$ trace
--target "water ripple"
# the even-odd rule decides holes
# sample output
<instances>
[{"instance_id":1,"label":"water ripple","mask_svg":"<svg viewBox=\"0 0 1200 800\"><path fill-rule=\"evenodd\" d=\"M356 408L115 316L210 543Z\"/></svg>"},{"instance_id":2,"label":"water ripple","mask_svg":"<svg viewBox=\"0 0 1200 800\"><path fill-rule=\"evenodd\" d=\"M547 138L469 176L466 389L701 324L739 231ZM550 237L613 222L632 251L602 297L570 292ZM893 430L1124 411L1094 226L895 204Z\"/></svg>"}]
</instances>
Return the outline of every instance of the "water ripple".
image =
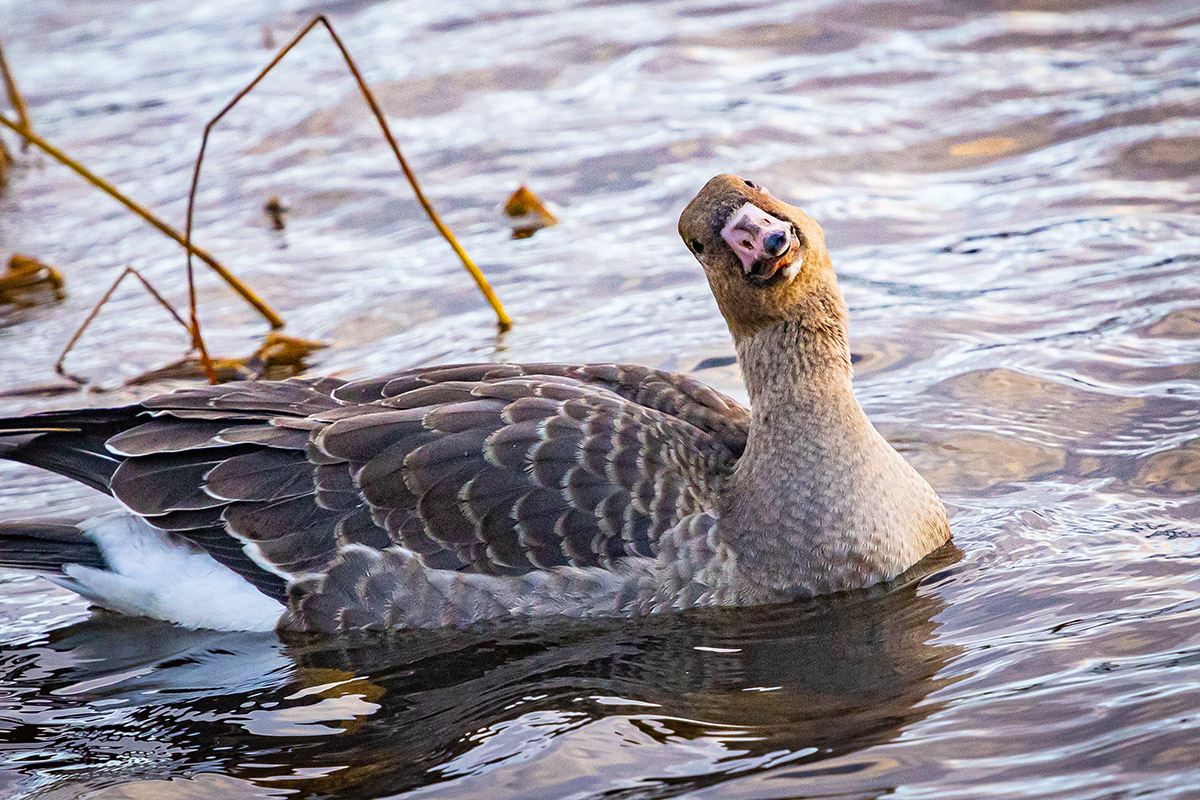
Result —
<instances>
[{"instance_id":1,"label":"water ripple","mask_svg":"<svg viewBox=\"0 0 1200 800\"><path fill-rule=\"evenodd\" d=\"M802 606L593 626L543 626L326 644L180 630L88 613L82 602L29 576L0 574L0 794L35 797L571 797L648 798L903 797L1186 798L1196 791L1200 670L1200 410L1200 222L1200 19L1191 1L1001 0L981 4L817 0L659 3L481 0L458 4L345 0L324 5L361 64L431 195L519 320L503 339L444 243L429 230L328 42L308 42L217 133L199 197L197 237L287 314L290 332L331 341L316 369L358 374L451 360L629 360L686 370L743 399L726 332L701 276L673 233L679 209L712 172L741 171L800 204L824 225L851 310L859 396L885 434L931 479L950 505L960 554L915 588ZM304 5L169 1L156 4L0 5L0 27L40 132L174 221L181 221L190 163L204 120L265 61L264 26L279 40L315 10ZM182 260L173 246L56 167L33 159L0 197L0 243L62 267L71 293L60 305L0 310L0 385L43 384L71 326L124 266L133 263L180 300ZM73 356L74 369L113 381L176 358L185 341L168 317L132 289L121 291ZM96 500L72 484L3 464L3 517L94 512ZM236 355L253 349L258 320L206 274L200 285L203 318L215 350ZM560 206L563 224L513 242L496 208L522 180ZM6 411L126 400L125 396L5 399ZM273 194L291 206L287 232L270 231L260 207Z\"/></svg>"}]
</instances>

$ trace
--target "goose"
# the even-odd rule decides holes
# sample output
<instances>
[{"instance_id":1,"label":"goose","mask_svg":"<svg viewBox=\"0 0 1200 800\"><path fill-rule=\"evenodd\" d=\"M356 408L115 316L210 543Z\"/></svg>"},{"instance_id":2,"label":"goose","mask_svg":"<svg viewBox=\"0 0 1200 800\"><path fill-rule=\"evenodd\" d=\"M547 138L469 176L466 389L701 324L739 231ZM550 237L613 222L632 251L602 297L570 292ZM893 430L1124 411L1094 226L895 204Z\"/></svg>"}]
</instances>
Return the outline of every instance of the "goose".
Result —
<instances>
[{"instance_id":1,"label":"goose","mask_svg":"<svg viewBox=\"0 0 1200 800\"><path fill-rule=\"evenodd\" d=\"M705 274L731 333L750 402L749 409L689 376L628 364L474 364L421 366L370 379L299 378L186 388L123 407L57 411L0 419L0 456L67 476L115 497L122 508L73 525L52 521L9 522L0 527L0 566L32 569L103 608L199 628L320 632L466 625L507 617L564 615L571 617L630 616L700 607L771 604L891 582L950 539L946 510L933 489L872 425L854 396L845 306L818 223L749 180L725 174L712 178L682 212L677 230Z\"/></svg>"}]
</instances>

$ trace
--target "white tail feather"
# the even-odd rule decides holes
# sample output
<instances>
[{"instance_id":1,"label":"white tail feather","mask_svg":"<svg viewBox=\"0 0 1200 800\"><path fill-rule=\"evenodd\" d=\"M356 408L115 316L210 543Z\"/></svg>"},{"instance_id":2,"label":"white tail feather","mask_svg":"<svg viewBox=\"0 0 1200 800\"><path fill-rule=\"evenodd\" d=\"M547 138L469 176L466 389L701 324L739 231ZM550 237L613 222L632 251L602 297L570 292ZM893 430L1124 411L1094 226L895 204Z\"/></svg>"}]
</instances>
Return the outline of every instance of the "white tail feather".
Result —
<instances>
[{"instance_id":1,"label":"white tail feather","mask_svg":"<svg viewBox=\"0 0 1200 800\"><path fill-rule=\"evenodd\" d=\"M149 617L193 628L221 630L265 631L273 629L284 609L279 602L263 594L241 577L206 554L169 539L167 535L127 512L114 512L89 519L79 526L98 545L112 570L105 570L74 564L63 567L63 576L48 576L53 582L82 596L96 605L128 615Z\"/></svg>"}]
</instances>

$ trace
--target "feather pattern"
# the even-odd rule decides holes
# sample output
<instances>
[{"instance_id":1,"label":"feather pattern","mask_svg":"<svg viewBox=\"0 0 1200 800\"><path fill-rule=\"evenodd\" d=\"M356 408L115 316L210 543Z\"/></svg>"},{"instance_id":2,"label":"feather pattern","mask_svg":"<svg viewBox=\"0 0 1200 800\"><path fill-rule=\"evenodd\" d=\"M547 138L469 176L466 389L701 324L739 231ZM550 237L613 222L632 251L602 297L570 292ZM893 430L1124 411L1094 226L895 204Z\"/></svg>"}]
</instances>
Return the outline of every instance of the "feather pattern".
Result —
<instances>
[{"instance_id":1,"label":"feather pattern","mask_svg":"<svg viewBox=\"0 0 1200 800\"><path fill-rule=\"evenodd\" d=\"M745 412L732 401L683 376L626 365L466 365L412 369L365 381L295 379L279 382L230 383L154 397L124 412L107 412L98 455L115 463L108 490L153 526L198 546L278 600L298 591L333 592L332 577L362 566L356 587L337 589L346 595L396 598L405 570L512 578L555 569L616 570L624 560L654 557L659 536L686 515L710 507L745 446ZM325 596L296 605L294 625L321 629L412 617L412 609L357 610L349 620L344 601ZM404 570L390 578L375 576L380 552L403 552ZM433 586L468 594L480 591L437 579ZM339 608L336 624L319 610ZM482 609L489 605L480 596L470 601Z\"/></svg>"}]
</instances>

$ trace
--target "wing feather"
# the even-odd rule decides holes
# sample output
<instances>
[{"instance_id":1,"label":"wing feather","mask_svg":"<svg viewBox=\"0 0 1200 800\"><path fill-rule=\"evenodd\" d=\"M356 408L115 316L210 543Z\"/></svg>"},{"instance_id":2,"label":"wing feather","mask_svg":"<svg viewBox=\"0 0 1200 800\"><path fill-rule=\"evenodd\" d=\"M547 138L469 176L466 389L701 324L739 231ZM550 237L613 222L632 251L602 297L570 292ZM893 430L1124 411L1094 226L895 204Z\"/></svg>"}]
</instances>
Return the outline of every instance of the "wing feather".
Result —
<instances>
[{"instance_id":1,"label":"wing feather","mask_svg":"<svg viewBox=\"0 0 1200 800\"><path fill-rule=\"evenodd\" d=\"M317 571L328 564L337 551L336 539L331 533L344 514L317 507L307 495L279 500L254 502L235 502L227 505L223 513L223 519L229 531L240 540L255 544L263 557L281 571L291 574Z\"/></svg>"},{"instance_id":2,"label":"wing feather","mask_svg":"<svg viewBox=\"0 0 1200 800\"><path fill-rule=\"evenodd\" d=\"M112 476L111 489L113 495L134 512L143 515L161 515L172 511L205 509L222 505L225 501L204 491L205 475L225 459L251 452L244 446L151 455L123 460Z\"/></svg>"},{"instance_id":3,"label":"wing feather","mask_svg":"<svg viewBox=\"0 0 1200 800\"><path fill-rule=\"evenodd\" d=\"M205 475L204 488L206 493L223 500L275 501L302 495L311 495L315 492L314 469L304 456L303 451L264 448L252 452L223 459Z\"/></svg>"},{"instance_id":4,"label":"wing feather","mask_svg":"<svg viewBox=\"0 0 1200 800\"><path fill-rule=\"evenodd\" d=\"M712 508L745 445L748 415L741 406L687 377L628 365L524 365L471 364L409 370L364 381L295 379L279 382L245 382L195 388L149 399L126 415L100 455L120 462L111 476L112 494L151 523L195 543L273 596L283 597L285 580L307 587L320 585L303 576L324 573L347 554L404 548L410 567L514 576L554 566L612 567L624 557L654 557L661 533L686 516ZM392 596L382 583L351 592Z\"/></svg>"},{"instance_id":5,"label":"wing feather","mask_svg":"<svg viewBox=\"0 0 1200 800\"><path fill-rule=\"evenodd\" d=\"M137 425L111 437L106 442L106 448L116 456L130 457L177 452L199 448L223 447L229 444L220 440L219 435L234 424L231 420L181 419L159 418Z\"/></svg>"}]
</instances>

